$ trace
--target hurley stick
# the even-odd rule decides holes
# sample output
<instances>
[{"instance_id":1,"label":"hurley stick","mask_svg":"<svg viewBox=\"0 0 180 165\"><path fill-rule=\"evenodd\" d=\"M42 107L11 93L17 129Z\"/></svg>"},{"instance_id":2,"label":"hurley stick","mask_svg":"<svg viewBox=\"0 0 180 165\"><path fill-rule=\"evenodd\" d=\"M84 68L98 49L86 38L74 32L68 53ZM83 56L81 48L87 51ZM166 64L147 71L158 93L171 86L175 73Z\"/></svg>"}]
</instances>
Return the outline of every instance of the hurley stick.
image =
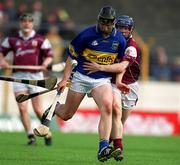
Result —
<instances>
[{"instance_id":1,"label":"hurley stick","mask_svg":"<svg viewBox=\"0 0 180 165\"><path fill-rule=\"evenodd\" d=\"M40 92L34 93L27 95L29 94L25 95L27 94L20 94L16 97L16 101L19 103L21 103L27 100L37 96L41 95L45 93L47 93L54 90L58 88L59 87L56 87L50 90L45 90Z\"/></svg>"},{"instance_id":2,"label":"hurley stick","mask_svg":"<svg viewBox=\"0 0 180 165\"><path fill-rule=\"evenodd\" d=\"M34 130L33 129L35 135L42 137L47 135L49 131L49 128L50 122L52 118L57 102L59 99L61 92L58 92L53 101L53 103L50 109L46 118L42 123L43 124L39 125L36 129L35 127Z\"/></svg>"},{"instance_id":3,"label":"hurley stick","mask_svg":"<svg viewBox=\"0 0 180 165\"><path fill-rule=\"evenodd\" d=\"M25 70L42 70L42 66L38 66L24 65L10 65L8 69L13 69L18 70L16 69ZM61 62L61 63L50 65L48 65L47 69L50 70L54 71L55 72L62 72L63 71L65 66L65 62Z\"/></svg>"},{"instance_id":4,"label":"hurley stick","mask_svg":"<svg viewBox=\"0 0 180 165\"><path fill-rule=\"evenodd\" d=\"M36 80L22 79L13 78L13 77L0 76L0 80L14 82L28 84L36 86L38 86L49 89L49 90L53 88L56 84L57 82L57 78L54 76L44 79L40 80Z\"/></svg>"}]
</instances>

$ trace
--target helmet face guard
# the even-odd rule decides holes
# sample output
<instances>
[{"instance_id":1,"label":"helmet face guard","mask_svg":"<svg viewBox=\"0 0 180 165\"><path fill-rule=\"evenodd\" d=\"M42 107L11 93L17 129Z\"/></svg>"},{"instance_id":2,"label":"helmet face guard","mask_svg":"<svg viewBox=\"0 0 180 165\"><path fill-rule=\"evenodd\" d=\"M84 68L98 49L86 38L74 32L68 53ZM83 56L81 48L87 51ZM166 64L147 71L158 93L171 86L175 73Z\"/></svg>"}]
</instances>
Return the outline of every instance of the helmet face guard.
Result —
<instances>
[{"instance_id":1,"label":"helmet face guard","mask_svg":"<svg viewBox=\"0 0 180 165\"><path fill-rule=\"evenodd\" d=\"M123 16L119 16L116 21L115 26L116 28L121 27L128 27L129 29L133 29L134 27L134 22L132 17L125 15L121 15Z\"/></svg>"},{"instance_id":2,"label":"helmet face guard","mask_svg":"<svg viewBox=\"0 0 180 165\"><path fill-rule=\"evenodd\" d=\"M105 24L114 24L114 20L116 19L105 19L100 17L98 20L98 23Z\"/></svg>"},{"instance_id":3,"label":"helmet face guard","mask_svg":"<svg viewBox=\"0 0 180 165\"><path fill-rule=\"evenodd\" d=\"M19 19L21 21L29 20L29 21L33 22L33 16L29 13L25 13L21 15Z\"/></svg>"}]
</instances>

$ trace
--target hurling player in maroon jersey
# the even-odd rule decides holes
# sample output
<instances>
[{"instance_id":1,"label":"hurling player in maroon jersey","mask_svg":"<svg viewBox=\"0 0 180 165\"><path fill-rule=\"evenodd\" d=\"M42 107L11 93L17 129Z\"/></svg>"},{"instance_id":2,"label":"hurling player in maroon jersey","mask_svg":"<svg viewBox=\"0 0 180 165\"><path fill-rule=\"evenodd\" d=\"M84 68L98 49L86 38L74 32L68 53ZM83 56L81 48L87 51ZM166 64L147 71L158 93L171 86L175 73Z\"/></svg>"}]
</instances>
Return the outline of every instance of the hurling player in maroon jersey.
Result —
<instances>
[{"instance_id":1,"label":"hurling player in maroon jersey","mask_svg":"<svg viewBox=\"0 0 180 165\"><path fill-rule=\"evenodd\" d=\"M47 66L52 62L53 56L51 45L49 41L41 35L37 34L33 28L33 16L29 13L25 13L20 16L20 24L19 22L20 29L17 35L13 37L9 37L5 38L0 47L0 66L5 69L9 69L9 65L5 58L5 57L10 51L13 52L13 65L24 65L37 66L41 66L41 70L31 70L19 69L13 70L13 77L27 79L44 79L43 72L47 70ZM18 104L18 106L20 113L22 123L27 134L28 140L28 145L36 145L36 140L31 127L30 117L28 111L28 102L26 101ZM17 83L13 83L13 88L15 96L17 96L20 94L28 94L36 92L43 89L37 87L24 84ZM41 96L38 96L31 99L33 108L35 113L40 121L43 113ZM45 138L45 145L51 145L51 133Z\"/></svg>"},{"instance_id":2,"label":"hurling player in maroon jersey","mask_svg":"<svg viewBox=\"0 0 180 165\"><path fill-rule=\"evenodd\" d=\"M133 20L130 16L124 15L117 17L116 23L115 25L118 30L122 32L122 33L126 39L127 43L127 46L125 51L125 55L120 63L118 63L110 65L100 65L96 63L87 63L83 66L91 73L98 71L104 71L117 73L116 76L116 81L112 79L113 95L113 121L111 135L111 140L112 142L113 140L114 150L111 155L113 157L118 161L123 159L123 146L122 142L123 132L123 126L129 115L131 111L130 110L135 106L138 99L138 81L137 83L140 73L140 60L141 52L135 40L133 39L132 34L134 27L134 22Z\"/></svg>"}]
</instances>

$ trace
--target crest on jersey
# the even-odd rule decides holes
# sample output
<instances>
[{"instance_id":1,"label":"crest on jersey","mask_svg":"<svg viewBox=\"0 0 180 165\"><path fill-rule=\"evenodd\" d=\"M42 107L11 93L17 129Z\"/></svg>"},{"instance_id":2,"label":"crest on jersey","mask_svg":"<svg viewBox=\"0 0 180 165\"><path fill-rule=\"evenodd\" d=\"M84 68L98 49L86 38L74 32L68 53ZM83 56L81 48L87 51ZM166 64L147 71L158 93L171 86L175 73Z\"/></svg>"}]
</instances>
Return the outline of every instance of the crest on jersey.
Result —
<instances>
[{"instance_id":1,"label":"crest on jersey","mask_svg":"<svg viewBox=\"0 0 180 165\"><path fill-rule=\"evenodd\" d=\"M119 43L117 42L113 42L112 44L112 48L113 50L117 50L119 45Z\"/></svg>"},{"instance_id":2,"label":"crest on jersey","mask_svg":"<svg viewBox=\"0 0 180 165\"><path fill-rule=\"evenodd\" d=\"M125 54L126 55L136 58L137 56L137 51L135 47L133 46L129 46L127 49L126 47Z\"/></svg>"},{"instance_id":3,"label":"crest on jersey","mask_svg":"<svg viewBox=\"0 0 180 165\"><path fill-rule=\"evenodd\" d=\"M16 43L16 46L20 46L21 44L22 43L18 40Z\"/></svg>"},{"instance_id":4,"label":"crest on jersey","mask_svg":"<svg viewBox=\"0 0 180 165\"><path fill-rule=\"evenodd\" d=\"M39 44L38 43L36 40L32 40L32 46L35 47Z\"/></svg>"},{"instance_id":5,"label":"crest on jersey","mask_svg":"<svg viewBox=\"0 0 180 165\"><path fill-rule=\"evenodd\" d=\"M126 55L131 55L131 51L132 52L130 49L126 49L125 52Z\"/></svg>"},{"instance_id":6,"label":"crest on jersey","mask_svg":"<svg viewBox=\"0 0 180 165\"><path fill-rule=\"evenodd\" d=\"M98 45L98 43L95 39L92 43L93 47L94 46Z\"/></svg>"}]
</instances>

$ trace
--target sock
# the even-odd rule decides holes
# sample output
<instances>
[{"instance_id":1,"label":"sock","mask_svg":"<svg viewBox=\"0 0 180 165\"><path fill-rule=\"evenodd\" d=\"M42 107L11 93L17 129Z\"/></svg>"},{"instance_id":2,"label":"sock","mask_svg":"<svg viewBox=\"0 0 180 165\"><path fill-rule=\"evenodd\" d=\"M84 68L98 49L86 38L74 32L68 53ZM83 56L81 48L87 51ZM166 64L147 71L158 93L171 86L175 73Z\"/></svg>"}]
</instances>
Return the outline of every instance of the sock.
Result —
<instances>
[{"instance_id":1,"label":"sock","mask_svg":"<svg viewBox=\"0 0 180 165\"><path fill-rule=\"evenodd\" d=\"M31 130L27 132L27 137L29 135L33 135L33 131Z\"/></svg>"},{"instance_id":2,"label":"sock","mask_svg":"<svg viewBox=\"0 0 180 165\"><path fill-rule=\"evenodd\" d=\"M99 153L100 153L106 148L110 145L109 144L108 140L101 140L99 143Z\"/></svg>"},{"instance_id":3,"label":"sock","mask_svg":"<svg viewBox=\"0 0 180 165\"><path fill-rule=\"evenodd\" d=\"M114 141L113 140L111 137L109 140L109 144L110 144Z\"/></svg>"},{"instance_id":4,"label":"sock","mask_svg":"<svg viewBox=\"0 0 180 165\"><path fill-rule=\"evenodd\" d=\"M29 134L28 137L28 139L35 139L35 136L33 134Z\"/></svg>"},{"instance_id":5,"label":"sock","mask_svg":"<svg viewBox=\"0 0 180 165\"><path fill-rule=\"evenodd\" d=\"M116 139L113 139L113 143L114 149L121 148L119 149L123 150L123 146L122 139L120 138Z\"/></svg>"}]
</instances>

